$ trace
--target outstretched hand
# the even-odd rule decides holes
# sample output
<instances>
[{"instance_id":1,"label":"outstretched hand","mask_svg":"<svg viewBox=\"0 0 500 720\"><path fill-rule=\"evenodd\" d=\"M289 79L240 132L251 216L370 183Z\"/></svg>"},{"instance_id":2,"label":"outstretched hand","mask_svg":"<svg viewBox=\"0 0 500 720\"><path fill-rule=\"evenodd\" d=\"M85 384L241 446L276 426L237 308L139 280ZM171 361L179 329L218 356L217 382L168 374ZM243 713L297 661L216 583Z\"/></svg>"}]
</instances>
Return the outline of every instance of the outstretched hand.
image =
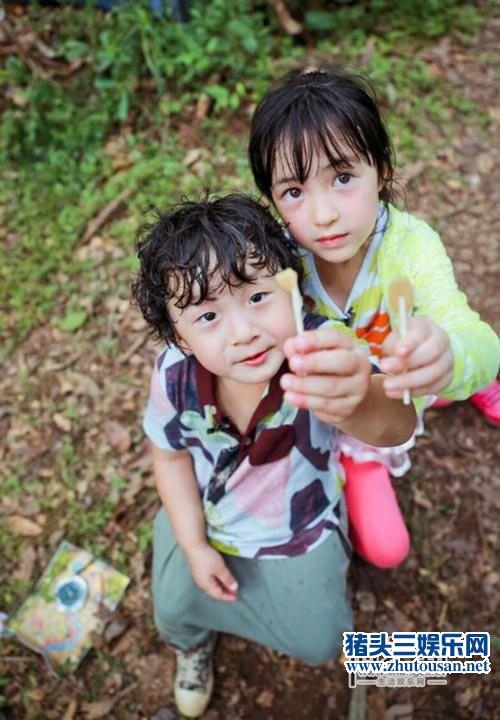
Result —
<instances>
[{"instance_id":1,"label":"outstretched hand","mask_svg":"<svg viewBox=\"0 0 500 720\"><path fill-rule=\"evenodd\" d=\"M319 419L332 424L341 424L353 414L368 392L371 368L369 360L360 345L343 332L334 328L327 328L304 332L289 339L284 343L284 351L288 359L291 372L283 375L280 383L285 392L285 402L299 408L312 410Z\"/></svg>"},{"instance_id":2,"label":"outstretched hand","mask_svg":"<svg viewBox=\"0 0 500 720\"><path fill-rule=\"evenodd\" d=\"M236 580L230 572L221 554L207 542L205 542L185 550L186 555L194 581L204 592L215 600L226 601L235 601L237 597L238 584Z\"/></svg>"},{"instance_id":3,"label":"outstretched hand","mask_svg":"<svg viewBox=\"0 0 500 720\"><path fill-rule=\"evenodd\" d=\"M414 316L409 320L407 336L403 342L395 330L386 339L383 346L384 357L380 364L382 372L390 376L384 382L384 389L388 397L397 399L402 397L404 389L408 389L413 396L437 394L448 386L453 376L454 360L449 338L446 332L426 317Z\"/></svg>"}]
</instances>

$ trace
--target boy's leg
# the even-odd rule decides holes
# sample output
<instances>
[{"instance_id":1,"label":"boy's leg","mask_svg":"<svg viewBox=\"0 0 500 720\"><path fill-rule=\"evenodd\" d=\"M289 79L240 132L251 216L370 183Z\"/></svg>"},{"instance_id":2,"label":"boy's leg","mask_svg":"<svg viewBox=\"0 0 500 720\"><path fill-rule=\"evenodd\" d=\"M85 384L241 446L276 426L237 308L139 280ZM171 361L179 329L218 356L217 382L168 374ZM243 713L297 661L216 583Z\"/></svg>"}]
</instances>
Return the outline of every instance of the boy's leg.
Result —
<instances>
[{"instance_id":1,"label":"boy's leg","mask_svg":"<svg viewBox=\"0 0 500 720\"><path fill-rule=\"evenodd\" d=\"M323 543L311 551L296 557L277 559L250 559L227 557L228 566L239 581L239 600L236 604L242 604L241 617L235 619L237 624L230 631L279 651L311 665L321 664L337 657L342 648L342 632L352 630L352 615L346 587L346 576L351 554L348 541L335 529Z\"/></svg>"},{"instance_id":2,"label":"boy's leg","mask_svg":"<svg viewBox=\"0 0 500 720\"><path fill-rule=\"evenodd\" d=\"M193 581L184 556L177 544L163 507L157 515L154 526L153 577L153 593L155 622L162 637L175 646L176 660L176 674L174 686L174 694L178 710L186 717L195 718L203 714L210 701L213 688L213 675L212 656L217 634L200 624L191 624L193 599L198 590Z\"/></svg>"},{"instance_id":3,"label":"boy's leg","mask_svg":"<svg viewBox=\"0 0 500 720\"><path fill-rule=\"evenodd\" d=\"M225 632L249 639L312 664L319 664L336 656L341 648L343 632L352 628L351 613L346 591L346 576L350 554L345 542L336 529L318 548L297 557L280 559L250 559L225 555L225 561L239 583L238 600L229 603L213 600L195 585L183 553L176 544L163 509L155 521L153 576L153 588L156 623L161 635L186 651L210 640L213 631Z\"/></svg>"},{"instance_id":4,"label":"boy's leg","mask_svg":"<svg viewBox=\"0 0 500 720\"><path fill-rule=\"evenodd\" d=\"M397 566L407 557L410 546L409 536L387 469L379 463L356 463L351 457L343 456L342 461L346 476L344 490L348 511L350 536L355 552L368 562L380 568L388 568ZM365 466L370 466L368 474Z\"/></svg>"}]
</instances>

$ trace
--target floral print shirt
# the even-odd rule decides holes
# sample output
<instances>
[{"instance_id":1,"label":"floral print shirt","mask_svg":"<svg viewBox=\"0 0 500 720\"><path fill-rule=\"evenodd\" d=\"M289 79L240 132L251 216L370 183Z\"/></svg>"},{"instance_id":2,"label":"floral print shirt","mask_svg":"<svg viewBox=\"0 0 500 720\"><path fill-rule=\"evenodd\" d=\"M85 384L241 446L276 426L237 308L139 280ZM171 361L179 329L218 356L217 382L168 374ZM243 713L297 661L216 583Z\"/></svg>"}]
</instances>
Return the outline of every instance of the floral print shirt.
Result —
<instances>
[{"instance_id":1,"label":"floral print shirt","mask_svg":"<svg viewBox=\"0 0 500 720\"><path fill-rule=\"evenodd\" d=\"M319 421L312 412L291 407L284 402L279 377L288 370L286 361L269 384L243 435L221 411L216 401L216 377L200 365L193 356L185 357L167 348L157 358L152 378L150 395L143 423L145 432L156 446L167 451L189 450L207 524L207 534L211 543L222 552L252 558L276 558L300 555L318 546L341 524L345 526L344 507L341 502L343 474L337 459L335 429ZM306 313L304 320L305 329L314 329L325 323L325 317Z\"/></svg>"}]
</instances>

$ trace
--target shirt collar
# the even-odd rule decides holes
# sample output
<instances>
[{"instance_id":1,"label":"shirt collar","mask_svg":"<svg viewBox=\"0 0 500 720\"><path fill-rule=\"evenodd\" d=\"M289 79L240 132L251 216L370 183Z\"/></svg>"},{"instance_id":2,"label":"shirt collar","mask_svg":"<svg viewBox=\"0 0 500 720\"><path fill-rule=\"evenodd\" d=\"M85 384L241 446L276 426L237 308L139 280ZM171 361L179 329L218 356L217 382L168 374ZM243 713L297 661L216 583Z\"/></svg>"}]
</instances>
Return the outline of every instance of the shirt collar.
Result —
<instances>
[{"instance_id":1,"label":"shirt collar","mask_svg":"<svg viewBox=\"0 0 500 720\"><path fill-rule=\"evenodd\" d=\"M252 416L244 435L248 435L262 419L272 412L278 411L283 402L283 391L280 384L280 379L283 374L288 371L288 361L285 359L276 374L271 380L266 391L262 397ZM227 420L222 410L217 403L217 387L216 383L217 377L196 361L196 374L198 394L200 409L207 406L213 409L213 419L214 425L221 424ZM237 429L231 423L231 427L238 433Z\"/></svg>"}]
</instances>

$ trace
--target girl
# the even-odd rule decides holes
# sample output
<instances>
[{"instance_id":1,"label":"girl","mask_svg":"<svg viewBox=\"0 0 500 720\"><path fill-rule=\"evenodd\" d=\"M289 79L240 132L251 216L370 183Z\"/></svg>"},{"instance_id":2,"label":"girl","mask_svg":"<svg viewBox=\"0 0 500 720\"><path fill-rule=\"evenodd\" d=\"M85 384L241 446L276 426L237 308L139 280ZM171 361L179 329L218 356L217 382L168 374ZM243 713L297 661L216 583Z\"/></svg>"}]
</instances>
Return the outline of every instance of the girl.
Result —
<instances>
[{"instance_id":1,"label":"girl","mask_svg":"<svg viewBox=\"0 0 500 720\"><path fill-rule=\"evenodd\" d=\"M379 361L382 371L394 376L385 380L385 390L389 397L400 398L405 387L410 390L421 410L426 404L425 396L437 394L449 400L465 398L492 382L498 370L499 347L497 336L468 305L465 295L458 290L450 261L437 234L426 223L390 205L393 195L393 152L369 82L342 70L324 69L304 72L296 71L286 76L262 98L252 121L248 155L257 186L274 205L294 240L303 248L307 292L317 312L342 320L354 329L357 336L367 342L374 356L388 355ZM383 451L343 436L341 443L346 480L345 489L354 547L361 556L379 567L391 567L404 560L409 549L409 539L388 474L388 467L394 475L403 474L410 465L405 452L413 443ZM398 340L396 319L387 301L389 283L402 275L413 283L416 303L405 342ZM312 378L288 378L289 401L298 402ZM295 351L302 359L290 362L292 369L312 372L315 361L296 345Z\"/></svg>"}]
</instances>

